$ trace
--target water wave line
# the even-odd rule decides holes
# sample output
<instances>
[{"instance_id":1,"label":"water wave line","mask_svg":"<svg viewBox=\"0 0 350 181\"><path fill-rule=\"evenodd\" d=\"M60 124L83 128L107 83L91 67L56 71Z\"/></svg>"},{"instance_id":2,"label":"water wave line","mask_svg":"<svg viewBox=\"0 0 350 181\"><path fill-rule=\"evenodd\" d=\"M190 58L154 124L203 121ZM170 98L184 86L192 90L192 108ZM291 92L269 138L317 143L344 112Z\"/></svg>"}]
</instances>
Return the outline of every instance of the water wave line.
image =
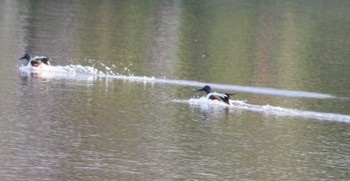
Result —
<instances>
[{"instance_id":1,"label":"water wave line","mask_svg":"<svg viewBox=\"0 0 350 181\"><path fill-rule=\"evenodd\" d=\"M228 108L234 110L242 110L247 111L258 112L262 113L266 115L280 116L291 117L295 117L307 119L324 120L332 121L345 122L350 123L350 115L340 114L334 113L320 112L305 110L286 108L277 106L267 105L258 105L247 103L241 100L231 100L230 103L232 105L228 105L225 103L214 100L210 100L205 97L201 97L199 98L193 98L186 100L172 100L172 102L177 103L186 103L200 108L205 111L214 111L210 108Z\"/></svg>"},{"instance_id":2,"label":"water wave line","mask_svg":"<svg viewBox=\"0 0 350 181\"><path fill-rule=\"evenodd\" d=\"M142 76L126 75L122 75L116 74L112 72L106 73L101 72L94 68L89 66L73 65L68 65L66 66L49 66L42 68L37 68L28 66L24 66L20 67L20 72L27 71L32 71L41 72L45 71L46 75L50 74L50 77L54 77L57 73L59 78L64 78L64 76L70 79L72 78L72 74L74 75L76 74L80 76L93 77L101 77L109 79L117 79L135 81L139 81L147 83L157 83L177 85L197 87L201 87L205 85L210 85L212 88L217 89L232 91L252 93L270 95L284 96L289 97L301 97L322 99L326 99L337 98L336 96L329 94L296 90L288 90L272 88L248 86L234 85L213 83L190 80L169 79L165 78L159 78Z\"/></svg>"}]
</instances>

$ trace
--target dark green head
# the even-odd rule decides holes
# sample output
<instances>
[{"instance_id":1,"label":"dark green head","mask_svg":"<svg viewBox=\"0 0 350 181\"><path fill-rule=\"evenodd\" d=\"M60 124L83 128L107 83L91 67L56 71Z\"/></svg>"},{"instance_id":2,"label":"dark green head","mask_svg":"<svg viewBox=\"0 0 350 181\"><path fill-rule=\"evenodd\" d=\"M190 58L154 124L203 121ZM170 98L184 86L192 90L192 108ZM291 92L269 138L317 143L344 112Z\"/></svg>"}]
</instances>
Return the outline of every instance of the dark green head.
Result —
<instances>
[{"instance_id":1,"label":"dark green head","mask_svg":"<svg viewBox=\"0 0 350 181\"><path fill-rule=\"evenodd\" d=\"M204 86L203 88L196 90L199 91L203 91L207 93L207 94L211 93L211 87L208 85Z\"/></svg>"}]
</instances>

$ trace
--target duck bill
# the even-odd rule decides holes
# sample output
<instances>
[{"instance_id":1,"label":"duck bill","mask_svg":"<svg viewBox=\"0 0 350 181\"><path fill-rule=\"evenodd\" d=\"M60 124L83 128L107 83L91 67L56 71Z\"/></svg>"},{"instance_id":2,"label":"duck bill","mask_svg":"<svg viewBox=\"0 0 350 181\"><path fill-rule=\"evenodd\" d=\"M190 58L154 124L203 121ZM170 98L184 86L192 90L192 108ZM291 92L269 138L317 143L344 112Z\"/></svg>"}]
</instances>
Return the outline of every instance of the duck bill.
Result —
<instances>
[{"instance_id":1,"label":"duck bill","mask_svg":"<svg viewBox=\"0 0 350 181\"><path fill-rule=\"evenodd\" d=\"M197 89L197 91L204 91L204 88L200 88L202 89Z\"/></svg>"}]
</instances>

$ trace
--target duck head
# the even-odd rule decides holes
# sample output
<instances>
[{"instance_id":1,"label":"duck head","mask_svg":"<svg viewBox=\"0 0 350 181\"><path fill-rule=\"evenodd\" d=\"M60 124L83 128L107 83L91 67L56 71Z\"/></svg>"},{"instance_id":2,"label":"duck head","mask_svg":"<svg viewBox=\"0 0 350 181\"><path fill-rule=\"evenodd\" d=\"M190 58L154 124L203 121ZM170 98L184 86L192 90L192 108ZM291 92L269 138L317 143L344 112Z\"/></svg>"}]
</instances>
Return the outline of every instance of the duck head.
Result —
<instances>
[{"instance_id":1,"label":"duck head","mask_svg":"<svg viewBox=\"0 0 350 181\"><path fill-rule=\"evenodd\" d=\"M30 56L27 52L23 57L19 58L19 60L26 59L28 61L32 60L31 59L31 54Z\"/></svg>"},{"instance_id":2,"label":"duck head","mask_svg":"<svg viewBox=\"0 0 350 181\"><path fill-rule=\"evenodd\" d=\"M207 93L207 94L211 93L211 87L208 85L204 86L203 88L196 90L199 91L203 91Z\"/></svg>"}]
</instances>

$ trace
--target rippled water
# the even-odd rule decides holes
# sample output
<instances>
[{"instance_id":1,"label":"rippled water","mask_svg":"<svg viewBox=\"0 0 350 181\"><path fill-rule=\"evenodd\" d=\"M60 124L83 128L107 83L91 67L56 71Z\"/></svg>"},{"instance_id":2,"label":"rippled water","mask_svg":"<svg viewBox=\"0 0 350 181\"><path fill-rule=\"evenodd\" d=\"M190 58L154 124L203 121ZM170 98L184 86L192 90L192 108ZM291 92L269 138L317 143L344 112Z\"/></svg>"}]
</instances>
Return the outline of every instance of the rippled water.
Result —
<instances>
[{"instance_id":1,"label":"rippled water","mask_svg":"<svg viewBox=\"0 0 350 181\"><path fill-rule=\"evenodd\" d=\"M275 1L261 2L239 1L175 1L0 1L0 70L2 74L0 81L0 180L348 180L350 161L350 115L349 52L350 4L346 1L302 1L285 2ZM36 55L47 55L53 58L52 67L33 68L18 60L26 51ZM207 99L204 94L195 90L208 84L216 91L235 93L229 105Z\"/></svg>"}]
</instances>

